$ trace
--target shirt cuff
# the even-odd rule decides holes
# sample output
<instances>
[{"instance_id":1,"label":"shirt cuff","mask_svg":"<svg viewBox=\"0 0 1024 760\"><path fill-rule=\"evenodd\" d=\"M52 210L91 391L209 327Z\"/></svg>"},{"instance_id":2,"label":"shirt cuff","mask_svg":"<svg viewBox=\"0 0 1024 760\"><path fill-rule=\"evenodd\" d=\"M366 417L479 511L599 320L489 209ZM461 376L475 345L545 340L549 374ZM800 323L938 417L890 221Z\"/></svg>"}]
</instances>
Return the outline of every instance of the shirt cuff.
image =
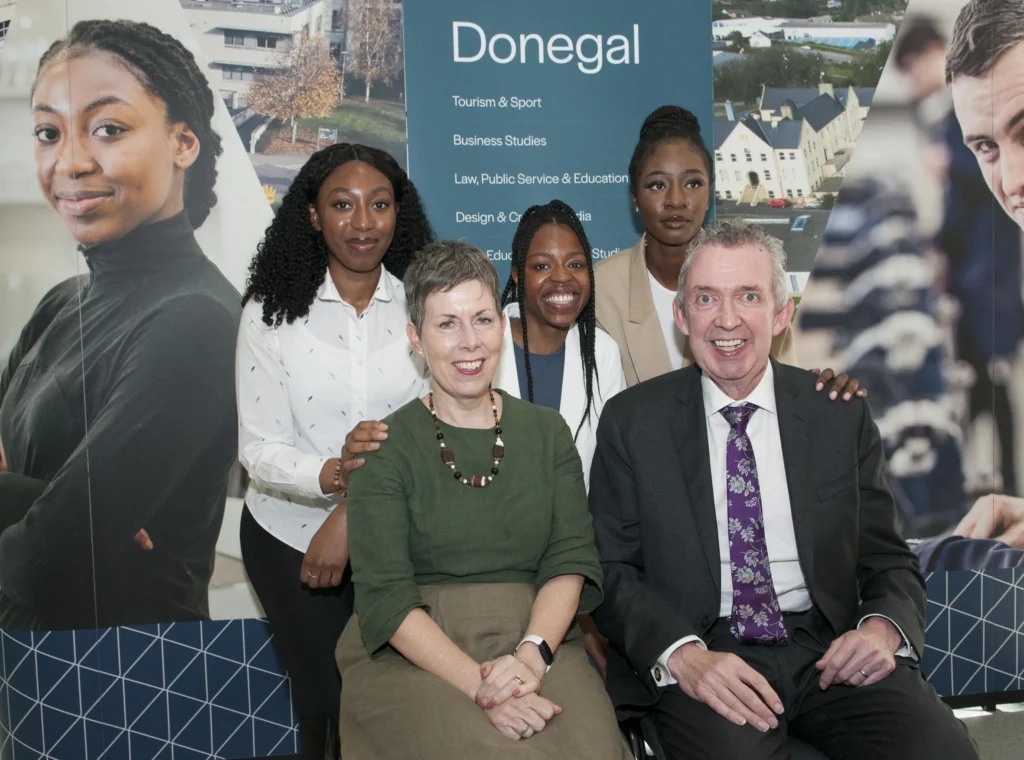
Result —
<instances>
[{"instance_id":1,"label":"shirt cuff","mask_svg":"<svg viewBox=\"0 0 1024 760\"><path fill-rule=\"evenodd\" d=\"M895 627L901 638L901 645L893 655L911 659L917 662L919 658L902 630L897 623L890 618L886 616L878 614L870 614L863 617L858 623L857 628L861 628L870 617L879 617L889 622Z\"/></svg>"},{"instance_id":2,"label":"shirt cuff","mask_svg":"<svg viewBox=\"0 0 1024 760\"><path fill-rule=\"evenodd\" d=\"M650 670L651 675L654 680L657 687L663 687L677 684L677 681L669 670L667 663L669 658L677 649L686 644L694 642L701 648L706 650L707 648L703 641L696 635L690 635L682 638L668 647L656 661L655 665Z\"/></svg>"},{"instance_id":3,"label":"shirt cuff","mask_svg":"<svg viewBox=\"0 0 1024 760\"><path fill-rule=\"evenodd\" d=\"M296 466L295 475L296 486L303 495L322 500L326 502L331 501L336 494L332 493L324 494L320 484L320 473L329 458L313 455L308 455L301 458Z\"/></svg>"}]
</instances>

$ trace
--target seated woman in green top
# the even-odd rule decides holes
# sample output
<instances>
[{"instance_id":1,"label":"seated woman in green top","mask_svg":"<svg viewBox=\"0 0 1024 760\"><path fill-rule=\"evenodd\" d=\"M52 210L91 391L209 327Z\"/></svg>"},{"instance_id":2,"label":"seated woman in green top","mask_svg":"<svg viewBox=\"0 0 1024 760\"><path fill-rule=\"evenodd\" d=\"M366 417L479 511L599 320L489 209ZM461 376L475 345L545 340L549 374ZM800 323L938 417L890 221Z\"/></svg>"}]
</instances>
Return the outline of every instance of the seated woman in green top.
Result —
<instances>
[{"instance_id":1,"label":"seated woman in green top","mask_svg":"<svg viewBox=\"0 0 1024 760\"><path fill-rule=\"evenodd\" d=\"M341 751L345 759L486 757L490 759L583 757L616 760L630 758L599 675L590 667L575 616L592 610L602 599L602 575L595 547L581 464L570 429L558 413L490 389L501 354L505 318L498 308L498 274L482 252L459 241L430 244L407 270L404 281L411 321L407 329L414 350L424 356L431 371L431 392L386 417L388 445L365 454L365 464L353 473L348 498L349 541L356 611L338 643L337 660L343 683L340 720Z\"/></svg>"}]
</instances>

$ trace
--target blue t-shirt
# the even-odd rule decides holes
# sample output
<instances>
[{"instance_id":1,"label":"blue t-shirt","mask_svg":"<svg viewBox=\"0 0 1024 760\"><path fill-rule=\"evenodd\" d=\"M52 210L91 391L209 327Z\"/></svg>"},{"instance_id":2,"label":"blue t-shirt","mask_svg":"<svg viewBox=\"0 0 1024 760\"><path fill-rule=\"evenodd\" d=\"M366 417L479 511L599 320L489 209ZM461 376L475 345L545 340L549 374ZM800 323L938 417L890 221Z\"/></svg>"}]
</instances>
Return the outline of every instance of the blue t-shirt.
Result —
<instances>
[{"instance_id":1,"label":"blue t-shirt","mask_svg":"<svg viewBox=\"0 0 1024 760\"><path fill-rule=\"evenodd\" d=\"M539 406L550 408L557 411L560 409L561 392L564 368L565 348L564 343L562 349L551 355L530 353L530 365L533 383L533 403ZM524 350L513 342L521 397L528 400L528 384Z\"/></svg>"}]
</instances>

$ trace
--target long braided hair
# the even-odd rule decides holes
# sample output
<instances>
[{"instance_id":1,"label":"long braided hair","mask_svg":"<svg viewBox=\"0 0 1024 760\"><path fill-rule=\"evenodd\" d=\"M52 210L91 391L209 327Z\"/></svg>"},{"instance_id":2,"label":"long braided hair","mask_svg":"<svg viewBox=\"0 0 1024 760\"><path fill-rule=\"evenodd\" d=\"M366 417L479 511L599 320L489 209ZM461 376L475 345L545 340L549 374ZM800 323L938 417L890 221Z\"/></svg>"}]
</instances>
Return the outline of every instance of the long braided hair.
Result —
<instances>
[{"instance_id":1,"label":"long braided hair","mask_svg":"<svg viewBox=\"0 0 1024 760\"><path fill-rule=\"evenodd\" d=\"M656 109L647 116L641 128L639 138L629 165L628 172L631 192L635 195L637 190L637 183L645 161L658 147L662 142L677 139L686 139L702 157L710 183L714 177L714 170L712 157L703 139L697 117L687 109L673 105L665 105Z\"/></svg>"},{"instance_id":2,"label":"long braided hair","mask_svg":"<svg viewBox=\"0 0 1024 760\"><path fill-rule=\"evenodd\" d=\"M330 255L322 233L314 228L310 222L309 205L315 204L322 184L336 168L351 161L362 161L380 171L390 182L398 209L394 236L382 262L385 269L397 278L402 279L415 254L435 238L415 186L392 156L383 150L358 144L338 143L314 153L303 166L293 181L273 221L268 228L252 262L243 304L255 296L263 304L263 320L269 327L307 316L324 278Z\"/></svg>"},{"instance_id":3,"label":"long braided hair","mask_svg":"<svg viewBox=\"0 0 1024 760\"><path fill-rule=\"evenodd\" d=\"M596 331L595 298L596 294L591 247L582 224L574 211L568 204L556 199L544 205L531 206L522 216L512 241L512 266L518 281L510 275L502 295L502 309L515 298L518 304L522 328L524 358L527 378L527 396L530 403L534 401L533 382L529 351L525 296L526 284L526 259L533 237L540 228L549 224L559 224L569 227L577 237L586 255L590 288L590 297L576 322L580 333L581 355L584 376L586 403L586 410L574 437L577 438L584 424L590 417L593 400L593 386L595 379L599 383L595 357L595 337Z\"/></svg>"},{"instance_id":4,"label":"long braided hair","mask_svg":"<svg viewBox=\"0 0 1024 760\"><path fill-rule=\"evenodd\" d=\"M168 123L184 122L200 142L200 151L196 161L186 172L184 187L184 204L191 226L199 229L218 200L214 191L217 176L216 161L222 150L221 138L212 126L215 104L213 93L194 57L181 42L149 24L134 21L101 19L81 21L75 24L67 36L53 43L40 58L36 81L44 67L59 56L70 59L96 51L106 52L121 60L151 96L164 102Z\"/></svg>"}]
</instances>

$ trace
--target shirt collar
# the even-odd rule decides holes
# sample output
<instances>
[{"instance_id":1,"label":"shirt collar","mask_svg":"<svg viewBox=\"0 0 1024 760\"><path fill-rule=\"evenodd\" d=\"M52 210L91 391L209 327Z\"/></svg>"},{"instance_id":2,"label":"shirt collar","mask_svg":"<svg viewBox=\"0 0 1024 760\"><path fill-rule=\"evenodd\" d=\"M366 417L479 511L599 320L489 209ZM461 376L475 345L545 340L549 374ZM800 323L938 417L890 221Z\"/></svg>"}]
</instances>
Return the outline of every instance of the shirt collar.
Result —
<instances>
[{"instance_id":1,"label":"shirt collar","mask_svg":"<svg viewBox=\"0 0 1024 760\"><path fill-rule=\"evenodd\" d=\"M394 286L391 276L384 267L381 267L379 279L371 300L386 302L392 301L394 294ZM329 270L326 270L323 282L317 292L317 299L325 301L344 302L337 289Z\"/></svg>"},{"instance_id":2,"label":"shirt collar","mask_svg":"<svg viewBox=\"0 0 1024 760\"><path fill-rule=\"evenodd\" d=\"M774 386L773 364L769 361L765 372L757 386L745 399L733 400L720 389L706 373L702 373L701 384L706 418L709 418L728 406L746 402L750 403L772 414L777 414Z\"/></svg>"}]
</instances>

